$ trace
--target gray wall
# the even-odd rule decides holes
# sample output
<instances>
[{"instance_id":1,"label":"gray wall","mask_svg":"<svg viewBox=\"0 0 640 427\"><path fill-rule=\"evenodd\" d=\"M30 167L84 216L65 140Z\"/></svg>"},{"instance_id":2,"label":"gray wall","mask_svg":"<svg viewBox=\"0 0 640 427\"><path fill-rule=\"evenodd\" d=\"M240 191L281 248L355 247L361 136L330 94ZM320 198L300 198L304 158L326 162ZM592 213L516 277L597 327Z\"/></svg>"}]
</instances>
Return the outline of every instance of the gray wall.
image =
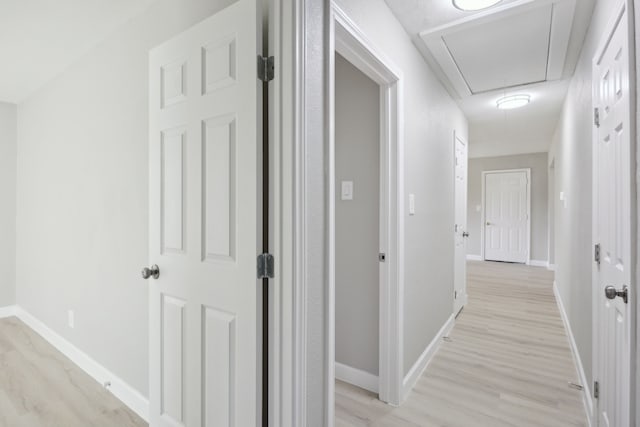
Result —
<instances>
[{"instance_id":1,"label":"gray wall","mask_svg":"<svg viewBox=\"0 0 640 427\"><path fill-rule=\"evenodd\" d=\"M567 313L589 384L592 384L592 255L592 124L593 116L591 91L592 79L592 59L607 22L615 11L616 0L601 0L596 3L589 32L586 37L576 71L571 83L549 155L549 162L555 161L555 228L557 236L555 242L556 282ZM566 207L559 199L559 194L562 190L567 196Z\"/></svg>"},{"instance_id":2,"label":"gray wall","mask_svg":"<svg viewBox=\"0 0 640 427\"><path fill-rule=\"evenodd\" d=\"M106 40L18 107L17 248L17 302L49 327L144 394L148 394L148 284L140 278L139 270L148 263L148 50L232 2L225 0L158 0L147 11L127 23ZM66 323L68 309L75 310L75 329L70 329Z\"/></svg>"},{"instance_id":3,"label":"gray wall","mask_svg":"<svg viewBox=\"0 0 640 427\"><path fill-rule=\"evenodd\" d=\"M383 0L337 0L338 4L363 32L368 40L403 73L404 149L405 252L404 311L404 374L409 371L452 313L453 301L454 242L453 237L454 218L453 185L454 181L453 140L454 130L467 140L468 130L466 118L426 63L403 28ZM408 196L415 193L416 214L408 217Z\"/></svg>"},{"instance_id":4,"label":"gray wall","mask_svg":"<svg viewBox=\"0 0 640 427\"><path fill-rule=\"evenodd\" d=\"M467 253L473 255L481 255L481 228L482 212L477 210L477 207L482 205L482 171L528 168L531 170L531 260L547 261L548 257L548 170L547 153L536 153L520 155L469 159L468 178L468 228L470 235L468 240Z\"/></svg>"},{"instance_id":5,"label":"gray wall","mask_svg":"<svg viewBox=\"0 0 640 427\"><path fill-rule=\"evenodd\" d=\"M336 271L335 308L336 340L335 344L336 362L377 375L379 366L379 273L379 216L380 86L336 53L335 74L335 140L336 206L335 210L336 242ZM341 181L354 181L354 200L341 200Z\"/></svg>"},{"instance_id":6,"label":"gray wall","mask_svg":"<svg viewBox=\"0 0 640 427\"><path fill-rule=\"evenodd\" d=\"M16 130L17 123L16 112L16 106L12 104L0 103L0 209L0 307L9 306L15 304L15 268L16 234L15 230L16 214Z\"/></svg>"}]
</instances>

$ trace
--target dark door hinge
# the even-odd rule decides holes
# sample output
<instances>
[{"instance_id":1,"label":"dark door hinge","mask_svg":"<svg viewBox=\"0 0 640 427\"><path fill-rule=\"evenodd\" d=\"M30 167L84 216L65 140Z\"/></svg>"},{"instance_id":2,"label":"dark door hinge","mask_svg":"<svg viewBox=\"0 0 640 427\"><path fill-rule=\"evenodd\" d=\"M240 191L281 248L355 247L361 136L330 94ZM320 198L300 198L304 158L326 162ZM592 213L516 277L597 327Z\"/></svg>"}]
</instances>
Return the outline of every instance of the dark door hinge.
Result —
<instances>
[{"instance_id":1,"label":"dark door hinge","mask_svg":"<svg viewBox=\"0 0 640 427\"><path fill-rule=\"evenodd\" d=\"M258 255L257 262L257 273L258 279L274 278L274 259L273 255L266 253Z\"/></svg>"},{"instance_id":2,"label":"dark door hinge","mask_svg":"<svg viewBox=\"0 0 640 427\"><path fill-rule=\"evenodd\" d=\"M274 79L275 71L275 60L273 56L265 57L258 55L257 60L257 69L258 79L264 82L268 82Z\"/></svg>"},{"instance_id":3,"label":"dark door hinge","mask_svg":"<svg viewBox=\"0 0 640 427\"><path fill-rule=\"evenodd\" d=\"M600 244L596 244L594 247L594 260L599 266L601 259L601 246Z\"/></svg>"},{"instance_id":4,"label":"dark door hinge","mask_svg":"<svg viewBox=\"0 0 640 427\"><path fill-rule=\"evenodd\" d=\"M594 381L594 390L593 392L594 398L598 399L599 397L599 383L598 381Z\"/></svg>"},{"instance_id":5,"label":"dark door hinge","mask_svg":"<svg viewBox=\"0 0 640 427\"><path fill-rule=\"evenodd\" d=\"M598 108L594 108L594 125L599 128L600 126L600 115L599 110Z\"/></svg>"}]
</instances>

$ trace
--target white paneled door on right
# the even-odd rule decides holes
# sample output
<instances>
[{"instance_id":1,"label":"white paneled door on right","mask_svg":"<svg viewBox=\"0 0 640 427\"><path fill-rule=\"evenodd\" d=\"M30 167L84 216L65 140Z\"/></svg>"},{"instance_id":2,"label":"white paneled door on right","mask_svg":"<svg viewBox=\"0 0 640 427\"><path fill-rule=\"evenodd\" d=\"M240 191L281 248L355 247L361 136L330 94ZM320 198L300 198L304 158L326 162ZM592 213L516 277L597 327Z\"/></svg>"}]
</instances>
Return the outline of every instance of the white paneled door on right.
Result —
<instances>
[{"instance_id":1,"label":"white paneled door on right","mask_svg":"<svg viewBox=\"0 0 640 427\"><path fill-rule=\"evenodd\" d=\"M594 289L594 349L594 378L598 385L598 398L596 402L596 425L603 427L618 427L636 425L631 420L631 396L632 382L631 338L632 272L634 261L631 242L632 228L631 221L635 159L632 148L632 138L633 117L631 113L631 105L628 15L625 4L614 12L608 31L603 34L602 43L596 54L593 64L593 104L599 115L599 126L594 126L594 189L594 228L593 233L594 243L599 245L600 260L595 266L593 281Z\"/></svg>"},{"instance_id":2,"label":"white paneled door on right","mask_svg":"<svg viewBox=\"0 0 640 427\"><path fill-rule=\"evenodd\" d=\"M258 178L261 94L256 73L256 58L261 49L259 23L261 19L255 0L241 0L152 50L149 57L150 70L150 263L159 265L160 278L150 280L150 427L188 426L225 427L257 426L259 403L259 337L258 282L256 276L256 260L259 244L258 218L262 217L258 198Z\"/></svg>"},{"instance_id":3,"label":"white paneled door on right","mask_svg":"<svg viewBox=\"0 0 640 427\"><path fill-rule=\"evenodd\" d=\"M521 263L528 263L529 253L530 224L529 220L530 188L530 170L498 171L484 172L484 259L490 261L499 261Z\"/></svg>"}]
</instances>

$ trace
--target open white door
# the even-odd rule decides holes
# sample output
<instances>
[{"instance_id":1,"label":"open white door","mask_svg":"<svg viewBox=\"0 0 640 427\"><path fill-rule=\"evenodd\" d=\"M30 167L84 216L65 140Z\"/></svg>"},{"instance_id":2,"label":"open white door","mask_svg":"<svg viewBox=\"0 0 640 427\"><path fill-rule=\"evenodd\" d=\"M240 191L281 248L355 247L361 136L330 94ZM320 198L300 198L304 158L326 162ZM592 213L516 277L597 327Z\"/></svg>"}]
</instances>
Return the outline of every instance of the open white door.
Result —
<instances>
[{"instance_id":1,"label":"open white door","mask_svg":"<svg viewBox=\"0 0 640 427\"><path fill-rule=\"evenodd\" d=\"M530 216L530 170L491 171L483 173L484 184L484 260L523 263L529 262Z\"/></svg>"},{"instance_id":2,"label":"open white door","mask_svg":"<svg viewBox=\"0 0 640 427\"><path fill-rule=\"evenodd\" d=\"M258 185L261 93L256 73L256 57L261 50L259 17L255 0L241 0L151 51L150 56L150 263L159 265L159 277L150 281L150 427L179 426L256 426L259 418L259 362L261 354L259 328L259 284L256 277L256 259L260 242L258 223L261 213Z\"/></svg>"},{"instance_id":3,"label":"open white door","mask_svg":"<svg viewBox=\"0 0 640 427\"><path fill-rule=\"evenodd\" d=\"M455 168L455 232L454 291L454 313L458 313L467 302L466 285L466 273L467 227L467 182L468 148L466 143L456 134L454 138L455 156L454 154Z\"/></svg>"},{"instance_id":4,"label":"open white door","mask_svg":"<svg viewBox=\"0 0 640 427\"><path fill-rule=\"evenodd\" d=\"M631 311L632 303L630 291L633 265L631 242L632 226L631 222L633 181L632 168L636 166L631 146L633 125L631 112L630 71L628 20L625 4L616 13L605 34L593 62L593 99L596 115L594 134L594 241L599 258L594 271L594 339L595 343L594 366L594 378L597 382L597 425L604 427L630 426L631 366Z\"/></svg>"}]
</instances>

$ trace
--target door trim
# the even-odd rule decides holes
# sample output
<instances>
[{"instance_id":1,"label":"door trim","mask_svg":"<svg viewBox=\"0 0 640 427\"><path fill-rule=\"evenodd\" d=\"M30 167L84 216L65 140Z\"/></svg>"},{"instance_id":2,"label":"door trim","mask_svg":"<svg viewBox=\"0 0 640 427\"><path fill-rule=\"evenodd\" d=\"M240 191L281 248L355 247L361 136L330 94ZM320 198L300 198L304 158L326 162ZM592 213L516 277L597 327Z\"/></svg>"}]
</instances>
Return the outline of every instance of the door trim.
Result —
<instances>
[{"instance_id":1,"label":"door trim","mask_svg":"<svg viewBox=\"0 0 640 427\"><path fill-rule=\"evenodd\" d=\"M485 226L486 218L485 220L486 210L486 176L490 174L525 172L527 177L527 252L526 265L531 265L531 168L521 168L519 169L494 170L482 171L482 201L481 222L480 226L481 234L481 259L485 261Z\"/></svg>"},{"instance_id":2,"label":"door trim","mask_svg":"<svg viewBox=\"0 0 640 427\"><path fill-rule=\"evenodd\" d=\"M326 186L328 190L328 219L327 240L328 244L327 329L327 361L328 401L327 416L328 425L332 426L334 421L335 345L335 121L335 57L334 52L338 52L363 73L380 85L381 126L380 131L380 206L385 208L380 210L380 251L387 253L386 262L380 265L379 374L379 395L381 400L397 405L401 402L403 341L402 330L403 308L402 302L403 282L403 177L401 173L403 161L402 132L402 74L366 37L353 21L333 1L330 8L328 89L329 117L328 171Z\"/></svg>"}]
</instances>

